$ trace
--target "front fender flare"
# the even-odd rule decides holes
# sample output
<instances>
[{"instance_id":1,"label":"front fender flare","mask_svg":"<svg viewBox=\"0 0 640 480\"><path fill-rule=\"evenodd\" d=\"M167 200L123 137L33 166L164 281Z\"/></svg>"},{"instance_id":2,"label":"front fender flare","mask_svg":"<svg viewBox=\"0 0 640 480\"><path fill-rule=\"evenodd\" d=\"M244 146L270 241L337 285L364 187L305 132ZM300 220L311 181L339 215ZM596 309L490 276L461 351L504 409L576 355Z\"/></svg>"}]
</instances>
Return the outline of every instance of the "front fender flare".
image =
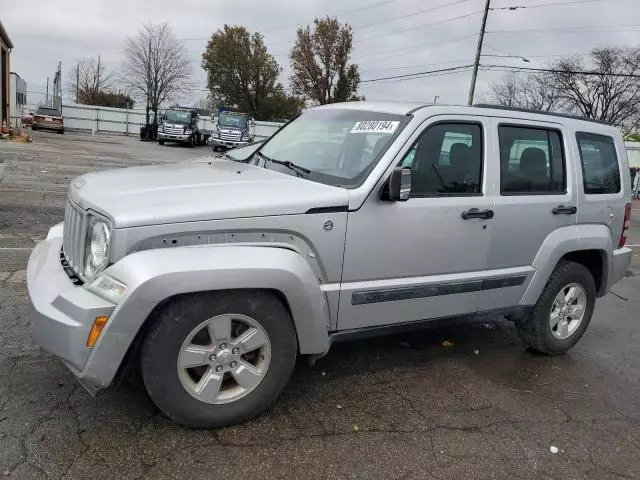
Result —
<instances>
[{"instance_id":1,"label":"front fender flare","mask_svg":"<svg viewBox=\"0 0 640 480\"><path fill-rule=\"evenodd\" d=\"M297 335L299 354L323 354L329 350L329 312L327 303L319 282L308 263L297 253L284 248L239 246L211 246L207 245L147 250L131 254L108 268L105 272L127 285L127 290L113 314L91 354L85 368L91 370L90 375L105 387L111 382L133 340L147 318L160 302L175 295L198 292L237 289L267 289L279 291L288 302Z\"/></svg>"}]
</instances>

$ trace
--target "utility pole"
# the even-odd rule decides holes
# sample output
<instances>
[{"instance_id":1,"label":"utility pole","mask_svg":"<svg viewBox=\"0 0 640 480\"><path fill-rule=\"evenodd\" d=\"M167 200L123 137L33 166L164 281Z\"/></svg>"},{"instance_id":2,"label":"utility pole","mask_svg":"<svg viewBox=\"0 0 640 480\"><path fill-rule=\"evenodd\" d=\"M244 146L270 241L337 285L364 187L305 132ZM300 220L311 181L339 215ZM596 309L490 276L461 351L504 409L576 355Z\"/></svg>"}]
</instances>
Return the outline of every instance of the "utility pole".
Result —
<instances>
[{"instance_id":1,"label":"utility pole","mask_svg":"<svg viewBox=\"0 0 640 480\"><path fill-rule=\"evenodd\" d=\"M76 97L75 101L77 105L79 102L79 73L80 65L78 61L76 68Z\"/></svg>"},{"instance_id":2,"label":"utility pole","mask_svg":"<svg viewBox=\"0 0 640 480\"><path fill-rule=\"evenodd\" d=\"M468 99L468 106L473 104L477 76L483 43L487 19L488 14L490 6L490 0L486 0L486 2L479 36L478 41L474 65Z\"/></svg>"},{"instance_id":3,"label":"utility pole","mask_svg":"<svg viewBox=\"0 0 640 480\"><path fill-rule=\"evenodd\" d=\"M45 106L49 106L49 98L48 94L49 90L49 77L47 77L46 93L45 102Z\"/></svg>"}]
</instances>

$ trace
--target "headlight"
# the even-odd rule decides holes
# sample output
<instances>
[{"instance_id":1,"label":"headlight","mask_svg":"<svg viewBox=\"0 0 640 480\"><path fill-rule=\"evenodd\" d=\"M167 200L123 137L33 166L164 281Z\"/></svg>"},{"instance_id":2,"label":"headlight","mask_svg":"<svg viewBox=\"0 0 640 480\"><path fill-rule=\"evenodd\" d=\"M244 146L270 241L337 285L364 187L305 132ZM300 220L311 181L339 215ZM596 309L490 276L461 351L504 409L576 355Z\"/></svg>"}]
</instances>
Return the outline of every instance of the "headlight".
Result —
<instances>
[{"instance_id":1,"label":"headlight","mask_svg":"<svg viewBox=\"0 0 640 480\"><path fill-rule=\"evenodd\" d=\"M108 265L110 244L110 228L108 224L98 218L90 217L89 228L87 236L86 258L84 268L84 275L87 280L91 279Z\"/></svg>"},{"instance_id":2,"label":"headlight","mask_svg":"<svg viewBox=\"0 0 640 480\"><path fill-rule=\"evenodd\" d=\"M158 130L160 133L164 133L164 126L165 125L161 124L158 129Z\"/></svg>"},{"instance_id":3,"label":"headlight","mask_svg":"<svg viewBox=\"0 0 640 480\"><path fill-rule=\"evenodd\" d=\"M247 135L243 135L241 138L242 141L249 141L249 136Z\"/></svg>"},{"instance_id":4,"label":"headlight","mask_svg":"<svg viewBox=\"0 0 640 480\"><path fill-rule=\"evenodd\" d=\"M192 134L192 130L190 129L185 129L184 133L187 135L188 135Z\"/></svg>"}]
</instances>

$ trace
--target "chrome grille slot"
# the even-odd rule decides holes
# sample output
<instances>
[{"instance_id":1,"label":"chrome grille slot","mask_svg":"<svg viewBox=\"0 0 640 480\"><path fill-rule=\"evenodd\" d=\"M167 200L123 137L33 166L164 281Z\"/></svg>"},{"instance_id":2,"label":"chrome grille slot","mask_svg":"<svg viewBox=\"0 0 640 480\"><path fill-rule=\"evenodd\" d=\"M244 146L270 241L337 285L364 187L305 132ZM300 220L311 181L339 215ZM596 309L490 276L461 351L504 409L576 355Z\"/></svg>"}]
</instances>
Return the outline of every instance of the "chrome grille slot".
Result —
<instances>
[{"instance_id":1,"label":"chrome grille slot","mask_svg":"<svg viewBox=\"0 0 640 480\"><path fill-rule=\"evenodd\" d=\"M237 131L226 131L222 130L220 133L220 139L225 140L235 141L239 141L241 138L241 132Z\"/></svg>"},{"instance_id":2,"label":"chrome grille slot","mask_svg":"<svg viewBox=\"0 0 640 480\"><path fill-rule=\"evenodd\" d=\"M168 134L177 135L183 135L184 133L184 129L183 127L175 126L165 126L164 129L164 133Z\"/></svg>"},{"instance_id":3,"label":"chrome grille slot","mask_svg":"<svg viewBox=\"0 0 640 480\"><path fill-rule=\"evenodd\" d=\"M64 258L73 271L79 276L83 265L83 257L85 246L87 222L87 213L68 199L65 211L63 238L63 250Z\"/></svg>"}]
</instances>

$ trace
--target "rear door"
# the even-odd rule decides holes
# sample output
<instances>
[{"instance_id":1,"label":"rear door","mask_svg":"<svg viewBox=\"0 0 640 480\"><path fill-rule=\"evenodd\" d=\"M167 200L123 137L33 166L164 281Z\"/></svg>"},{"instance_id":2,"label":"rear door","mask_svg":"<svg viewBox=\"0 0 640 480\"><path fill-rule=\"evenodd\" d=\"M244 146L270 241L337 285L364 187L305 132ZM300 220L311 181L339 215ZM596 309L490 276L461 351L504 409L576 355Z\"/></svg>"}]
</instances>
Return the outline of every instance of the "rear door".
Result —
<instances>
[{"instance_id":1,"label":"rear door","mask_svg":"<svg viewBox=\"0 0 640 480\"><path fill-rule=\"evenodd\" d=\"M486 311L514 306L518 304L533 274L532 266L535 257L547 236L556 229L576 224L577 196L574 179L575 173L572 163L567 160L572 149L569 135L560 124L528 121L505 118L493 118L492 123L492 134L495 150L500 153L493 158L492 170L498 173L492 237L487 261L489 270L502 270L507 277L497 288L484 290L479 305L479 311Z\"/></svg>"}]
</instances>

